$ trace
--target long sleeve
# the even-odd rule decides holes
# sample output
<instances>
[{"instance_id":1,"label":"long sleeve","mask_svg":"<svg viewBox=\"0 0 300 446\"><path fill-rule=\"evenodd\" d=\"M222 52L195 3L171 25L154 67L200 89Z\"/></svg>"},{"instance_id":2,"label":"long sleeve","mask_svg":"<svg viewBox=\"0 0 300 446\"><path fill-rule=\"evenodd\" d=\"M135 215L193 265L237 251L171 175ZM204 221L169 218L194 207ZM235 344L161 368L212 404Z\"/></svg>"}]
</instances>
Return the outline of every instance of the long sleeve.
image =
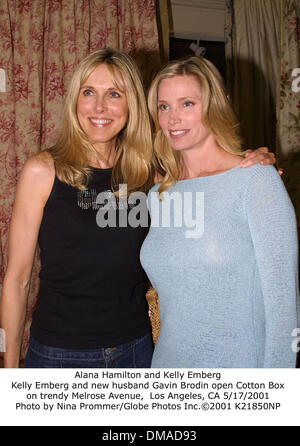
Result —
<instances>
[{"instance_id":1,"label":"long sleeve","mask_svg":"<svg viewBox=\"0 0 300 446\"><path fill-rule=\"evenodd\" d=\"M159 201L155 193L151 199L151 226L141 251L142 264L159 297L160 319L160 332L156 344L151 367L254 368L294 368L296 360L297 316L298 289L297 240L295 212L279 175L273 167L256 164L246 169L235 167L221 174L178 181L167 190L174 199L172 205L166 201ZM204 222L204 230L201 236L193 238L186 237L186 232L192 228L186 221L185 207L179 200L188 193L193 201L195 223ZM158 224L157 214L161 217L166 208L170 214L170 225ZM203 194L204 200L202 207L195 205L198 193ZM183 225L177 225L179 214L182 218Z\"/></svg>"},{"instance_id":2,"label":"long sleeve","mask_svg":"<svg viewBox=\"0 0 300 446\"><path fill-rule=\"evenodd\" d=\"M299 295L298 272L298 250L296 221L294 209L280 176L272 166L263 167L259 165L253 172L245 196L245 209L247 216L254 247L263 296L265 324L265 339L264 362L263 367L267 368L276 367L295 367L296 360L295 341L296 333L295 328L299 327Z\"/></svg>"}]
</instances>

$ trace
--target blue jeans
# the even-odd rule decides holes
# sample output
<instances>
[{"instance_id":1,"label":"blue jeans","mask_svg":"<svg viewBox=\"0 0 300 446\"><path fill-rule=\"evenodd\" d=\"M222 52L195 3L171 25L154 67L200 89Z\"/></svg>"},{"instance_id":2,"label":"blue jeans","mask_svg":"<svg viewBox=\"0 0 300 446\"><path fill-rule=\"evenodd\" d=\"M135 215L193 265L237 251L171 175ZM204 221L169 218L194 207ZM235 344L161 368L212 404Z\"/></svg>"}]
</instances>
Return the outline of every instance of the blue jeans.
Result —
<instances>
[{"instance_id":1,"label":"blue jeans","mask_svg":"<svg viewBox=\"0 0 300 446\"><path fill-rule=\"evenodd\" d=\"M153 351L153 343L151 334L149 332L147 335L124 344L111 348L104 348L80 350L66 349L48 346L39 343L30 335L29 347L25 358L24 367L27 368L150 368Z\"/></svg>"}]
</instances>

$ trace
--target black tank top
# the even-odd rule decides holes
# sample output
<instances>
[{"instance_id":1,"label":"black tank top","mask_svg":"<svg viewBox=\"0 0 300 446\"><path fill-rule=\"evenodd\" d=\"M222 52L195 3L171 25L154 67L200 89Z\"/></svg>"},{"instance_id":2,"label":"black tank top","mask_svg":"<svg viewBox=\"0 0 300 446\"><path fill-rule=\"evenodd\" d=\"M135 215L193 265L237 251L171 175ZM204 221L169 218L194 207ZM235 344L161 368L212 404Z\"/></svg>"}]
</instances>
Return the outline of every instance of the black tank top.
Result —
<instances>
[{"instance_id":1,"label":"black tank top","mask_svg":"<svg viewBox=\"0 0 300 446\"><path fill-rule=\"evenodd\" d=\"M81 191L62 182L56 177L49 197L45 206L38 239L40 248L41 266L40 276L41 282L37 307L33 315L31 333L40 343L63 348L80 349L113 347L130 341L147 333L150 329L147 303L145 297L146 277L139 260L140 247L149 228L144 227L99 227L95 220L100 206L95 199L100 192L111 190L111 179L112 169L99 169L93 168L87 191Z\"/></svg>"}]
</instances>

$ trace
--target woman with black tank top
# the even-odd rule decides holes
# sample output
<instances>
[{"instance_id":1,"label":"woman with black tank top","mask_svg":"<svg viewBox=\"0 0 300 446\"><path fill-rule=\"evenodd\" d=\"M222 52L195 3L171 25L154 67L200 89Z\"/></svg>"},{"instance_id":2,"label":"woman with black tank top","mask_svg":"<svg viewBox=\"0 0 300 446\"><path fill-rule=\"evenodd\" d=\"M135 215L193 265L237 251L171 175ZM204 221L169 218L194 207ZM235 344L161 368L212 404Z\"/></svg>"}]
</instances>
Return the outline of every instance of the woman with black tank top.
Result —
<instances>
[{"instance_id":1,"label":"woman with black tank top","mask_svg":"<svg viewBox=\"0 0 300 446\"><path fill-rule=\"evenodd\" d=\"M117 367L121 368L150 367L153 347L147 303L145 297L146 277L139 260L139 251L147 232L148 222L144 219L138 224L123 224L131 211L135 211L135 202L126 199L131 193L146 192L154 182L153 156L151 127L142 84L137 67L126 53L104 48L91 54L81 62L72 78L66 100L60 134L57 143L51 148L28 159L21 173L17 188L9 235L9 260L4 282L1 303L1 326L6 334L5 367L18 367L32 264L37 243L40 247L41 267L40 275L41 283L37 306L32 321L29 347L25 360L25 367L67 368ZM274 156L260 153L253 156L250 164L266 159L271 164ZM127 185L125 200L118 188L121 184ZM105 223L105 212L111 215Z\"/></svg>"},{"instance_id":2,"label":"woman with black tank top","mask_svg":"<svg viewBox=\"0 0 300 446\"><path fill-rule=\"evenodd\" d=\"M5 309L2 325L6 332L5 367L18 367L29 280L36 243L39 243L41 260L40 287L37 306L32 319L29 347L25 360L25 367L150 367L153 348L151 328L145 296L146 288L145 274L139 262L140 247L146 235L147 225L134 227L120 224L120 198L115 198L115 224L100 227L96 220L103 205L97 198L103 193L110 197L117 192L119 184L126 184L128 194L134 191L146 191L152 183L151 157L152 153L151 128L142 84L138 70L128 55L118 51L107 49L94 52L82 61L72 78L66 101L60 135L55 146L31 158L26 162L19 181L10 232L10 264L7 272L4 299ZM18 283L12 283L9 276L17 271Z\"/></svg>"}]
</instances>

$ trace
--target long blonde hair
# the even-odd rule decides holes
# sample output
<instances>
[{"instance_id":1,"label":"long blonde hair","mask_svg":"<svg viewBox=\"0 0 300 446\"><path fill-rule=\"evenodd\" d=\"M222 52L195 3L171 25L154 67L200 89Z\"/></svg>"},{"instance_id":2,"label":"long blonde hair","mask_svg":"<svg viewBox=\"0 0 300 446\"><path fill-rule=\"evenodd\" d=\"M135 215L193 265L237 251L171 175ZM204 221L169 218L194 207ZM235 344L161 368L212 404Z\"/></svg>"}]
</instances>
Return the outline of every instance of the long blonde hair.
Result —
<instances>
[{"instance_id":1,"label":"long blonde hair","mask_svg":"<svg viewBox=\"0 0 300 446\"><path fill-rule=\"evenodd\" d=\"M62 181L79 189L86 189L90 175L89 160L97 154L87 136L81 128L77 116L76 108L80 88L95 68L101 64L105 64L109 70L116 86L125 92L129 112L127 123L117 137L115 159L112 178L112 188L126 182L128 193L137 190L147 190L153 182L153 170L151 160L153 156L152 134L149 114L142 82L138 68L129 55L121 51L107 48L95 51L82 60L72 77L66 98L61 127L58 139L55 145L47 150L53 157L58 178ZM116 85L121 78L122 85Z\"/></svg>"},{"instance_id":2,"label":"long blonde hair","mask_svg":"<svg viewBox=\"0 0 300 446\"><path fill-rule=\"evenodd\" d=\"M198 81L201 89L202 107L202 122L205 127L215 138L218 145L226 151L233 154L242 156L244 152L241 149L242 140L239 134L239 125L235 115L227 97L221 76L215 66L209 61L201 57L191 56L193 57L186 58L171 62L162 69L154 79L150 87L148 97L148 106L155 125L154 149L155 155L156 169L162 174L163 179L159 189L159 193L163 192L175 182L181 178L183 171L183 163L180 151L174 151L171 146L160 127L158 119L158 107L157 105L159 84L163 79L186 75L195 77Z\"/></svg>"}]
</instances>

